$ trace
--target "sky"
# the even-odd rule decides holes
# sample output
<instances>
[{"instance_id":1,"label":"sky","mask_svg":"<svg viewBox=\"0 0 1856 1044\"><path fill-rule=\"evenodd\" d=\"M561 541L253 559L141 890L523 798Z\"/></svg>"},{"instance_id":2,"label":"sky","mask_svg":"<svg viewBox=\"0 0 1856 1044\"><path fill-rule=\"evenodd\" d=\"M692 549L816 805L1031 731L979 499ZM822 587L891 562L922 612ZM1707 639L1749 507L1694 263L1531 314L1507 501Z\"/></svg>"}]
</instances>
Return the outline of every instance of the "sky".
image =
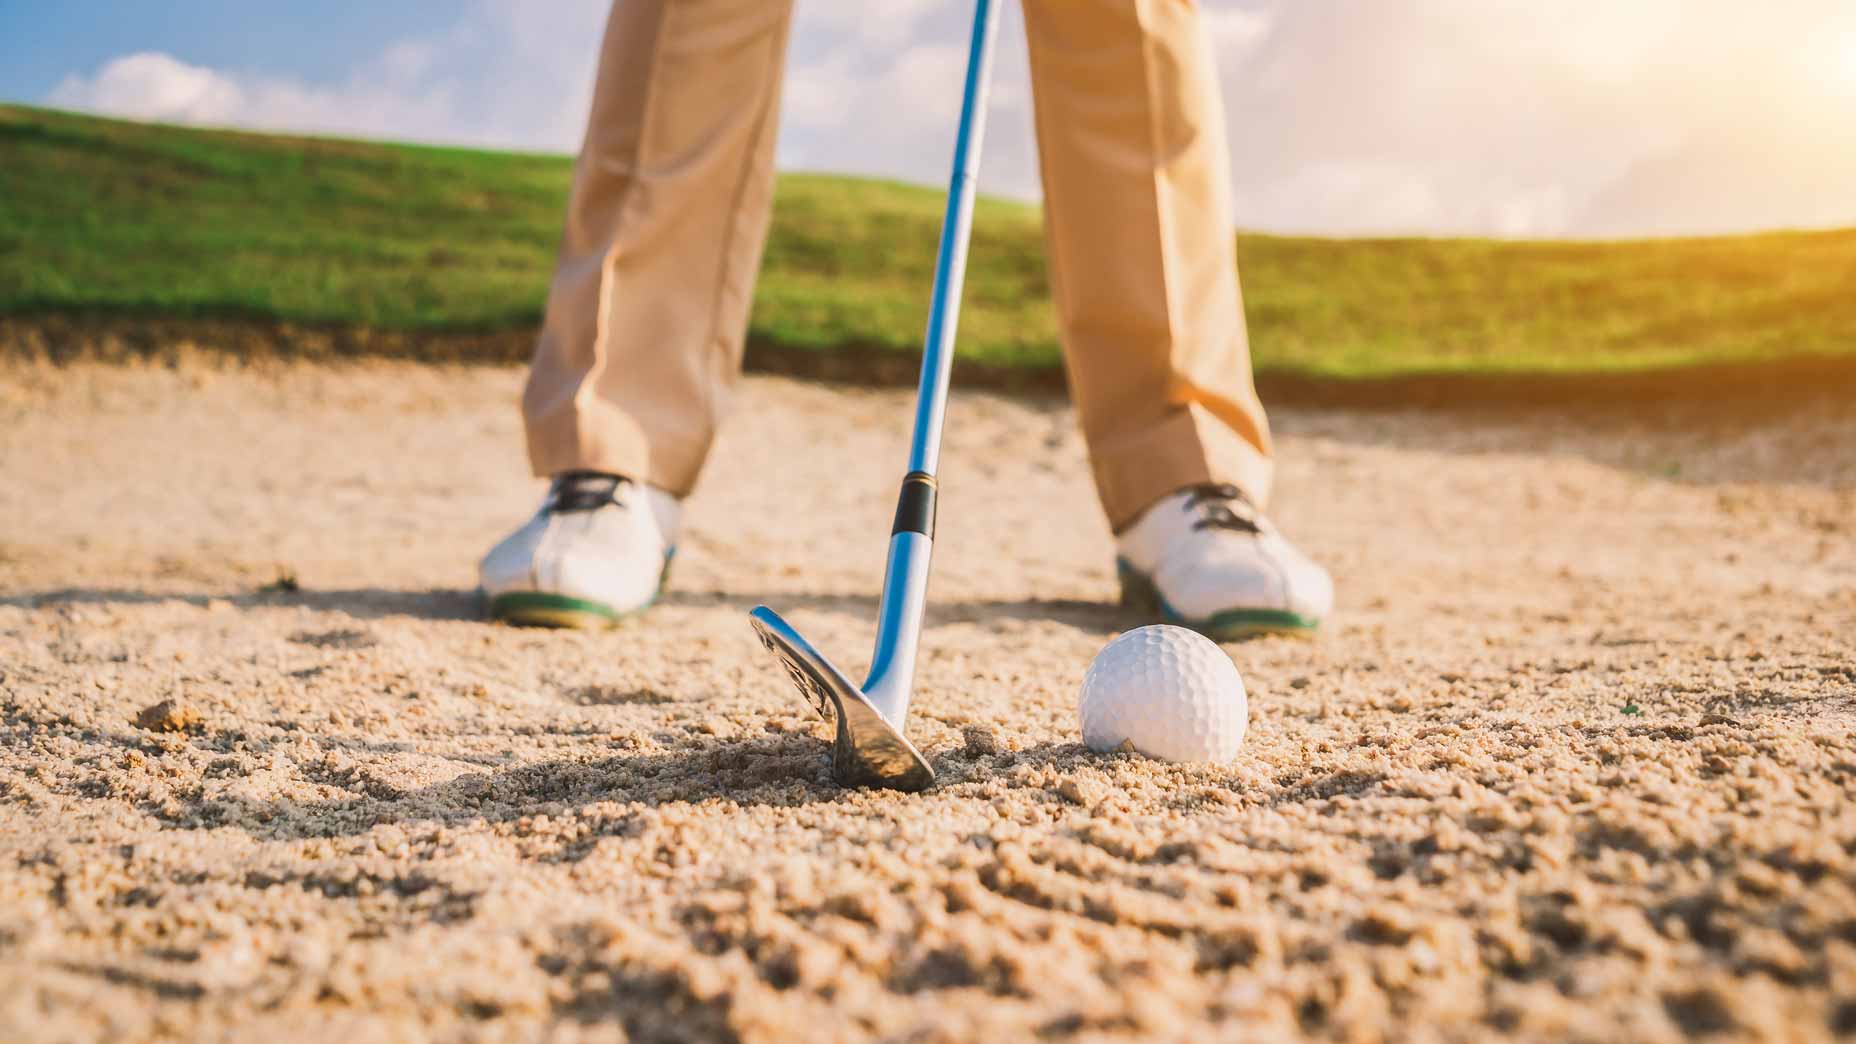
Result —
<instances>
[{"instance_id":1,"label":"sky","mask_svg":"<svg viewBox=\"0 0 1856 1044\"><path fill-rule=\"evenodd\" d=\"M1856 0L1200 0L1221 73L1239 226L1272 232L1589 237L1689 234L1856 224ZM332 0L254 3L249 0L0 0L0 99L145 119L562 152L578 148L608 0ZM877 175L934 185L945 183L971 7L963 0L798 0L782 109L780 167ZM1035 200L1038 180L1021 12L1006 4L981 188L992 193Z\"/></svg>"}]
</instances>

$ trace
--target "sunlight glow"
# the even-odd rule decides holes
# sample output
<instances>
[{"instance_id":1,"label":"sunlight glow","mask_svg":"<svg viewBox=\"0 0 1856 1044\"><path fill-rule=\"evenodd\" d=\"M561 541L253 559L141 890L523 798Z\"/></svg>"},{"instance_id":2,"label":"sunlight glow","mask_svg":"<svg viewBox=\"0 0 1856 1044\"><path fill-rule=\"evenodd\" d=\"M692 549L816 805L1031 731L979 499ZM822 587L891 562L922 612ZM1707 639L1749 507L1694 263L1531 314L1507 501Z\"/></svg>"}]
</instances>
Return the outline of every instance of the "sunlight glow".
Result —
<instances>
[{"instance_id":1,"label":"sunlight glow","mask_svg":"<svg viewBox=\"0 0 1856 1044\"><path fill-rule=\"evenodd\" d=\"M1852 35L1833 44L1830 51L1831 59L1828 69L1830 85L1844 94L1856 100L1856 35Z\"/></svg>"}]
</instances>

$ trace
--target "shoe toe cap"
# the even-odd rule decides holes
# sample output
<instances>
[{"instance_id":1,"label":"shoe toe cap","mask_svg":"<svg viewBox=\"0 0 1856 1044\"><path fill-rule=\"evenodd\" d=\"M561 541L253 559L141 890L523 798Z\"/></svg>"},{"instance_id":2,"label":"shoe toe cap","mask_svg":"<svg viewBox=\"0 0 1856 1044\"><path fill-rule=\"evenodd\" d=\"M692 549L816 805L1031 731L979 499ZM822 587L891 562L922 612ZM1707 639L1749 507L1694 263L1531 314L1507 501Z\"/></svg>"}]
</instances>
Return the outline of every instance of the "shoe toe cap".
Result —
<instances>
[{"instance_id":1,"label":"shoe toe cap","mask_svg":"<svg viewBox=\"0 0 1856 1044\"><path fill-rule=\"evenodd\" d=\"M1227 542L1211 553L1168 564L1157 579L1162 594L1171 610L1188 619L1205 619L1227 612L1249 610L1286 611L1317 620L1329 614L1333 599L1333 583L1326 570L1280 539Z\"/></svg>"},{"instance_id":2,"label":"shoe toe cap","mask_svg":"<svg viewBox=\"0 0 1856 1044\"><path fill-rule=\"evenodd\" d=\"M479 565L480 586L491 597L514 592L532 592L594 603L620 613L643 607L655 597L664 565L665 550L655 538L655 531L634 526L628 514L614 511L540 515L493 547Z\"/></svg>"},{"instance_id":3,"label":"shoe toe cap","mask_svg":"<svg viewBox=\"0 0 1856 1044\"><path fill-rule=\"evenodd\" d=\"M478 571L480 586L491 596L511 591L534 589L534 562L545 528L537 519L511 533L491 548L479 563Z\"/></svg>"},{"instance_id":4,"label":"shoe toe cap","mask_svg":"<svg viewBox=\"0 0 1856 1044\"><path fill-rule=\"evenodd\" d=\"M1333 581L1329 573L1318 564L1298 553L1285 568L1287 599L1287 608L1301 616L1317 619L1325 618L1332 610L1334 595Z\"/></svg>"}]
</instances>

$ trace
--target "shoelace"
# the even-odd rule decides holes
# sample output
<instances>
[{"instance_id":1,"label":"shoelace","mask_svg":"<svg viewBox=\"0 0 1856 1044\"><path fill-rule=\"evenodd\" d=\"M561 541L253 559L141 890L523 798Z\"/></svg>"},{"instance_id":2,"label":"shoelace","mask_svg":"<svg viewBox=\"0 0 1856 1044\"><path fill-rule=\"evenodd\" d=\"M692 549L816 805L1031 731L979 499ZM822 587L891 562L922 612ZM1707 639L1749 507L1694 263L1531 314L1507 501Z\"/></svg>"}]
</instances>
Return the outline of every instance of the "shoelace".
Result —
<instances>
[{"instance_id":1,"label":"shoelace","mask_svg":"<svg viewBox=\"0 0 1856 1044\"><path fill-rule=\"evenodd\" d=\"M1206 483L1185 488L1187 495L1182 508L1189 512L1202 509L1202 515L1193 525L1193 529L1223 529L1260 535L1261 527L1255 516L1256 510L1242 490L1230 483ZM1236 504L1243 513L1233 509Z\"/></svg>"},{"instance_id":2,"label":"shoelace","mask_svg":"<svg viewBox=\"0 0 1856 1044\"><path fill-rule=\"evenodd\" d=\"M551 490L548 511L552 513L591 511L609 505L623 508L624 504L616 496L619 487L632 481L625 477L606 473L582 471L570 471L557 476Z\"/></svg>"}]
</instances>

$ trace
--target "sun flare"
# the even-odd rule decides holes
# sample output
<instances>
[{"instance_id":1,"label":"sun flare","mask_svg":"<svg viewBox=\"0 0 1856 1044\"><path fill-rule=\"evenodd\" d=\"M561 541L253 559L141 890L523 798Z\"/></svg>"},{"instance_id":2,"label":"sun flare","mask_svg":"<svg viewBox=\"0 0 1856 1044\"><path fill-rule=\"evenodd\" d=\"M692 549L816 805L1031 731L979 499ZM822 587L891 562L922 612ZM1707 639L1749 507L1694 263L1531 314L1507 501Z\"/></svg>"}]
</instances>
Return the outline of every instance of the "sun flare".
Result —
<instances>
[{"instance_id":1,"label":"sun flare","mask_svg":"<svg viewBox=\"0 0 1856 1044\"><path fill-rule=\"evenodd\" d=\"M1832 44L1827 71L1830 85L1841 95L1856 102L1856 34L1852 34Z\"/></svg>"}]
</instances>

